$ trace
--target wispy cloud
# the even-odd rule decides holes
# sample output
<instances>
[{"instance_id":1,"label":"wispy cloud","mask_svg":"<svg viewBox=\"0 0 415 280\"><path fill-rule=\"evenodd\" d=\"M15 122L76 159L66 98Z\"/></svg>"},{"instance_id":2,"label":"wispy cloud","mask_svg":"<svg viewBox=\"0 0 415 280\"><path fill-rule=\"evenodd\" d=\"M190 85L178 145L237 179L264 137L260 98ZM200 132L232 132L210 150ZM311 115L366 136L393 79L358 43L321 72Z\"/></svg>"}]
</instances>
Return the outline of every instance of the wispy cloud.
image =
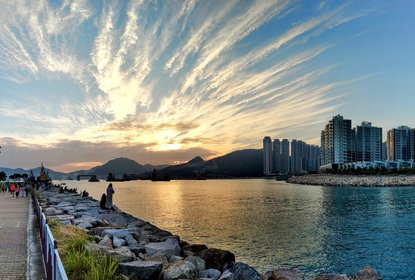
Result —
<instances>
[{"instance_id":1,"label":"wispy cloud","mask_svg":"<svg viewBox=\"0 0 415 280\"><path fill-rule=\"evenodd\" d=\"M263 135L274 129L278 135L288 134L297 135L293 128L314 128L340 107L339 96L332 93L350 81L326 81L323 77L340 66L324 60L324 55L336 47L336 42L319 38L326 32L370 14L369 10L353 12L349 4L334 5L324 1L313 5L308 14L301 13L302 5L287 0L275 1L197 1L114 1L104 3L78 0L57 2L28 1L2 1L0 13L0 86L0 97L6 100L8 93L16 91L15 97L0 104L0 116L8 120L1 131L25 143L31 143L29 134L35 135L34 143L51 144L54 151L78 144L83 147L108 149L111 144L119 148L118 152L138 148L142 153L133 155L155 155L163 150L178 150L169 154L183 158L184 151L199 151L208 157L235 149L254 146ZM84 161L101 162L101 156L92 156ZM72 167L80 158L70 158Z\"/></svg>"}]
</instances>

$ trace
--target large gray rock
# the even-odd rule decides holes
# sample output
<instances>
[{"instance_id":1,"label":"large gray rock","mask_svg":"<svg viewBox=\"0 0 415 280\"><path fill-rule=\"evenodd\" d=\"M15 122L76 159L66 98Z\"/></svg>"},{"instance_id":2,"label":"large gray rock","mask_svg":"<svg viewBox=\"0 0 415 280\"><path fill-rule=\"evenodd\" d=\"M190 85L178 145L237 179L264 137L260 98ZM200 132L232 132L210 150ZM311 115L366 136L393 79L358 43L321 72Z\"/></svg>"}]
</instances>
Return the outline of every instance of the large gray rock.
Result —
<instances>
[{"instance_id":1,"label":"large gray rock","mask_svg":"<svg viewBox=\"0 0 415 280\"><path fill-rule=\"evenodd\" d=\"M158 254L160 255L164 255L168 257L175 255L179 255L181 250L179 243L176 239L170 238L163 242L154 243L150 243L146 245L145 246L147 255L151 256L154 255Z\"/></svg>"},{"instance_id":2,"label":"large gray rock","mask_svg":"<svg viewBox=\"0 0 415 280\"><path fill-rule=\"evenodd\" d=\"M112 241L109 235L105 235L103 239L98 243L98 245L108 247L108 248L113 249L113 246Z\"/></svg>"},{"instance_id":3,"label":"large gray rock","mask_svg":"<svg viewBox=\"0 0 415 280\"><path fill-rule=\"evenodd\" d=\"M139 245L137 240L130 234L128 234L128 236L127 234L125 238L124 238L128 245L131 246L137 246Z\"/></svg>"},{"instance_id":4,"label":"large gray rock","mask_svg":"<svg viewBox=\"0 0 415 280\"><path fill-rule=\"evenodd\" d=\"M126 236L130 234L128 230L126 229L106 229L101 232L101 237L106 236L104 235L109 235L111 237L116 236L118 238L122 238L122 239L126 237Z\"/></svg>"},{"instance_id":5,"label":"large gray rock","mask_svg":"<svg viewBox=\"0 0 415 280\"><path fill-rule=\"evenodd\" d=\"M120 263L127 262L135 261L136 259L135 254L127 247L119 247L121 248L116 248L112 250L108 250L107 253L113 258Z\"/></svg>"},{"instance_id":6,"label":"large gray rock","mask_svg":"<svg viewBox=\"0 0 415 280\"><path fill-rule=\"evenodd\" d=\"M354 279L357 280L381 280L383 279L381 275L378 271L373 268L369 267L366 267L357 272Z\"/></svg>"},{"instance_id":7,"label":"large gray rock","mask_svg":"<svg viewBox=\"0 0 415 280\"><path fill-rule=\"evenodd\" d=\"M204 260L206 264L206 268L211 268L223 271L223 268L226 263L235 261L235 255L232 253L228 251L224 250L211 248L212 249L206 249L200 252L199 257Z\"/></svg>"},{"instance_id":8,"label":"large gray rock","mask_svg":"<svg viewBox=\"0 0 415 280\"><path fill-rule=\"evenodd\" d=\"M131 228L138 228L142 227L146 224L148 223L146 222L138 219L133 221L127 224L129 225L126 227Z\"/></svg>"},{"instance_id":9,"label":"large gray rock","mask_svg":"<svg viewBox=\"0 0 415 280\"><path fill-rule=\"evenodd\" d=\"M200 252L208 248L206 245L202 244L190 244L183 246L182 250L185 256L194 256L200 254Z\"/></svg>"},{"instance_id":10,"label":"large gray rock","mask_svg":"<svg viewBox=\"0 0 415 280\"><path fill-rule=\"evenodd\" d=\"M82 229L89 229L93 227L93 225L91 223L87 222L84 222L80 223L76 226Z\"/></svg>"},{"instance_id":11,"label":"large gray rock","mask_svg":"<svg viewBox=\"0 0 415 280\"><path fill-rule=\"evenodd\" d=\"M221 272L219 270L213 269L209 269L199 272L199 278L203 278L217 280L221 276Z\"/></svg>"},{"instance_id":12,"label":"large gray rock","mask_svg":"<svg viewBox=\"0 0 415 280\"><path fill-rule=\"evenodd\" d=\"M294 269L277 269L272 271L268 271L262 278L264 280L304 280L304 274L299 271L300 270Z\"/></svg>"},{"instance_id":13,"label":"large gray rock","mask_svg":"<svg viewBox=\"0 0 415 280\"><path fill-rule=\"evenodd\" d=\"M351 278L345 274L325 274L317 276L314 280L352 280L352 278Z\"/></svg>"},{"instance_id":14,"label":"large gray rock","mask_svg":"<svg viewBox=\"0 0 415 280\"><path fill-rule=\"evenodd\" d=\"M109 230L114 228L103 226L105 227L95 227L91 229L90 229L89 233L90 235L94 235L101 236L101 237L105 236L105 234L101 234L106 230Z\"/></svg>"},{"instance_id":15,"label":"large gray rock","mask_svg":"<svg viewBox=\"0 0 415 280\"><path fill-rule=\"evenodd\" d=\"M118 238L118 237L114 235L113 238L113 246L116 248L122 247L122 246L126 245L126 241L124 239Z\"/></svg>"},{"instance_id":16,"label":"large gray rock","mask_svg":"<svg viewBox=\"0 0 415 280\"><path fill-rule=\"evenodd\" d=\"M114 213L109 213L105 214L101 214L97 216L98 219L103 220L107 222L112 226L116 228L126 228L128 224L128 222L126 218L122 215Z\"/></svg>"},{"instance_id":17,"label":"large gray rock","mask_svg":"<svg viewBox=\"0 0 415 280\"><path fill-rule=\"evenodd\" d=\"M75 225L78 225L79 223L83 223L87 222L90 223L95 226L96 224L97 226L98 219L96 217L85 215L83 215L79 218L77 218L73 221Z\"/></svg>"},{"instance_id":18,"label":"large gray rock","mask_svg":"<svg viewBox=\"0 0 415 280\"><path fill-rule=\"evenodd\" d=\"M185 260L192 263L196 266L198 272L204 271L206 268L206 264L204 260L199 257L195 256L188 256Z\"/></svg>"},{"instance_id":19,"label":"large gray rock","mask_svg":"<svg viewBox=\"0 0 415 280\"><path fill-rule=\"evenodd\" d=\"M126 263L120 263L119 268L122 274L128 276L128 279L135 280L156 280L158 279L164 265L160 262L150 261L143 261L139 260L135 261Z\"/></svg>"},{"instance_id":20,"label":"large gray rock","mask_svg":"<svg viewBox=\"0 0 415 280\"><path fill-rule=\"evenodd\" d=\"M190 279L196 279L197 277L197 270L195 266L191 263L184 260L180 260L182 261L177 261L169 265L168 268L163 271L163 279L166 280Z\"/></svg>"},{"instance_id":21,"label":"large gray rock","mask_svg":"<svg viewBox=\"0 0 415 280\"><path fill-rule=\"evenodd\" d=\"M261 280L261 277L259 273L254 269L246 264L238 262L228 262L224 267L224 272L230 272L231 276L230 275L227 277L222 279L243 280Z\"/></svg>"}]
</instances>

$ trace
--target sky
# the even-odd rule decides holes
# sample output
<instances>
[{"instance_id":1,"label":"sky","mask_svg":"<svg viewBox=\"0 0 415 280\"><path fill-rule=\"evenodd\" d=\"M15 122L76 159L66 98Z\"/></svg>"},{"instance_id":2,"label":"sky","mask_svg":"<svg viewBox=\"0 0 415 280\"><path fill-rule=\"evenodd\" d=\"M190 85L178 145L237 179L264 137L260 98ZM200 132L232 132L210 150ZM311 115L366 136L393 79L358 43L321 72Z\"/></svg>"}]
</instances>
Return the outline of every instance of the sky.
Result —
<instances>
[{"instance_id":1,"label":"sky","mask_svg":"<svg viewBox=\"0 0 415 280\"><path fill-rule=\"evenodd\" d=\"M66 0L60 1L0 0L0 146L0 167L34 168L43 162L46 167L65 172L94 167L117 157L127 157L143 164L173 164L187 161L198 155L207 159L240 149L260 148L263 137L298 139L319 145L320 132L331 117L340 114L353 121L353 126L367 120L387 130L400 125L415 127L414 109L415 99L415 1L340 1L238 0L100 1Z\"/></svg>"}]
</instances>

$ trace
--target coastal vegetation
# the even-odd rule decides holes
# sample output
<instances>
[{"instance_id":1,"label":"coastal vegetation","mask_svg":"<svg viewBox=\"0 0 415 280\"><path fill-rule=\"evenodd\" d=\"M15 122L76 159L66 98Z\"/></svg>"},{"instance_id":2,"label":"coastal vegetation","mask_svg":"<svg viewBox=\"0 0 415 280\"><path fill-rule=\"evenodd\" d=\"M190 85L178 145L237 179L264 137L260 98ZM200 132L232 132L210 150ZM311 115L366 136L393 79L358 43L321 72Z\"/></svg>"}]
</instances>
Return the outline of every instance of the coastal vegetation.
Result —
<instances>
[{"instance_id":1,"label":"coastal vegetation","mask_svg":"<svg viewBox=\"0 0 415 280\"><path fill-rule=\"evenodd\" d=\"M89 252L86 248L86 243L93 241L93 237L85 233L85 231L74 226L64 225L60 224L57 220L49 219L48 224L56 241L58 242L58 249L66 272L69 279L92 280L121 279L118 272L118 262L112 259L110 256L98 254L97 252Z\"/></svg>"}]
</instances>

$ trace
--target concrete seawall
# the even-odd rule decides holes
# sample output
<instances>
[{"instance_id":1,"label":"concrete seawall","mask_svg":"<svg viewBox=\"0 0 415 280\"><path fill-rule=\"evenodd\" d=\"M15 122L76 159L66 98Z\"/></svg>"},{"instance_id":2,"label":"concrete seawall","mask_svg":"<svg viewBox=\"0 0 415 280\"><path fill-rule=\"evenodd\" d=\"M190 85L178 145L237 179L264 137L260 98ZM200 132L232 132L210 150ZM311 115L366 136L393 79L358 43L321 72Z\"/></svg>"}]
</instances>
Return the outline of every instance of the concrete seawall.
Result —
<instances>
[{"instance_id":1,"label":"concrete seawall","mask_svg":"<svg viewBox=\"0 0 415 280\"><path fill-rule=\"evenodd\" d=\"M158 228L150 223L142 220L120 211L114 211L110 213L99 208L99 202L89 197L83 197L75 193L60 192L56 189L51 191L41 191L41 196L39 200L48 219L54 219L65 225L75 226L84 230L89 234L93 236L95 241L88 244L86 249L108 255L115 259L119 262L119 268L125 279L152 279L175 280L181 279L250 280L264 280L285 279L290 280L305 279L304 273L295 269L275 269L261 275L253 268L246 264L236 261L237 257L231 252L215 248L209 248L203 244L190 244L169 232ZM321 280L326 279L360 279L382 279L379 273L371 268L364 268L353 276L329 274L317 276L309 279Z\"/></svg>"},{"instance_id":2,"label":"concrete seawall","mask_svg":"<svg viewBox=\"0 0 415 280\"><path fill-rule=\"evenodd\" d=\"M343 175L321 174L312 174L314 175L294 176L287 180L288 183L297 184L311 185L332 186L360 186L364 187L377 186L387 187L408 186L415 186L415 176L388 176L380 175L382 176L372 175L369 176L365 175L357 176L359 175Z\"/></svg>"}]
</instances>

